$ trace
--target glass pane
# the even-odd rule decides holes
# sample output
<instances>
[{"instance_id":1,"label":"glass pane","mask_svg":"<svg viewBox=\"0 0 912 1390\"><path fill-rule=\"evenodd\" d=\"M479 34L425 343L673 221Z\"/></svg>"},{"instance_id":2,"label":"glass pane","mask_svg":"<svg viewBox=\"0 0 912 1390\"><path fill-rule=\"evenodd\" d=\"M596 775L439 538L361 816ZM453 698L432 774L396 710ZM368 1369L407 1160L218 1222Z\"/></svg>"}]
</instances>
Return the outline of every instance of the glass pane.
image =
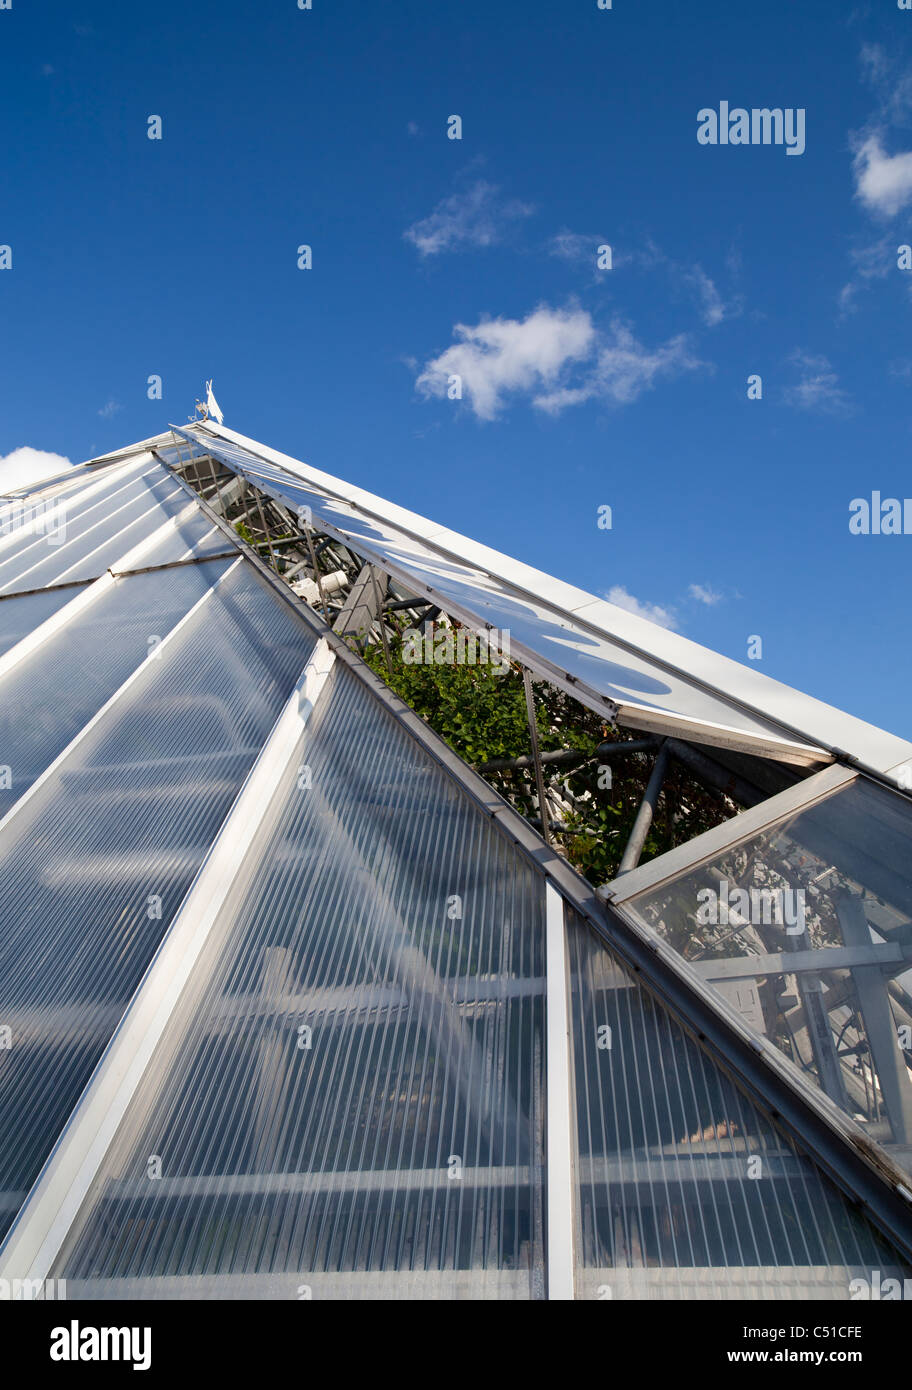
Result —
<instances>
[{"instance_id":1,"label":"glass pane","mask_svg":"<svg viewBox=\"0 0 912 1390\"><path fill-rule=\"evenodd\" d=\"M567 912L577 1132L578 1298L737 1299L849 1298L851 1280L909 1276L899 1257L806 1156L759 1111L574 913Z\"/></svg>"},{"instance_id":2,"label":"glass pane","mask_svg":"<svg viewBox=\"0 0 912 1390\"><path fill-rule=\"evenodd\" d=\"M807 1078L822 1088L907 1168L912 1158L912 854L912 808L904 798L861 778L812 806L795 813L672 880L632 898L629 904L649 926L671 943L758 1030L774 1042Z\"/></svg>"},{"instance_id":3,"label":"glass pane","mask_svg":"<svg viewBox=\"0 0 912 1390\"><path fill-rule=\"evenodd\" d=\"M21 662L0 684L0 767L5 771L0 783L0 818L4 814L157 647L166 636L227 570L230 560L124 578ZM70 600L80 590L63 590L54 592ZM31 601L31 597L6 601L11 605Z\"/></svg>"},{"instance_id":4,"label":"glass pane","mask_svg":"<svg viewBox=\"0 0 912 1390\"><path fill-rule=\"evenodd\" d=\"M42 623L73 597L75 591L60 589L8 598L0 602L0 657Z\"/></svg>"},{"instance_id":5,"label":"glass pane","mask_svg":"<svg viewBox=\"0 0 912 1390\"><path fill-rule=\"evenodd\" d=\"M97 577L146 537L185 507L189 496L161 464L146 461L123 472L118 468L109 489L95 493L80 505L78 496L70 502L66 497L57 502L40 528L0 549L0 592L12 593L64 582Z\"/></svg>"},{"instance_id":6,"label":"glass pane","mask_svg":"<svg viewBox=\"0 0 912 1390\"><path fill-rule=\"evenodd\" d=\"M0 1025L5 1044L0 1050L0 1230L6 1229L53 1145L126 1006L313 647L312 634L295 613L243 566L233 571L143 673L0 832ZM33 716L27 704L17 710L22 726Z\"/></svg>"},{"instance_id":7,"label":"glass pane","mask_svg":"<svg viewBox=\"0 0 912 1390\"><path fill-rule=\"evenodd\" d=\"M71 1296L213 1297L338 1298L526 1298L543 1296L544 888L539 876L350 672L337 667L259 831L260 837L180 1001L58 1263Z\"/></svg>"}]
</instances>

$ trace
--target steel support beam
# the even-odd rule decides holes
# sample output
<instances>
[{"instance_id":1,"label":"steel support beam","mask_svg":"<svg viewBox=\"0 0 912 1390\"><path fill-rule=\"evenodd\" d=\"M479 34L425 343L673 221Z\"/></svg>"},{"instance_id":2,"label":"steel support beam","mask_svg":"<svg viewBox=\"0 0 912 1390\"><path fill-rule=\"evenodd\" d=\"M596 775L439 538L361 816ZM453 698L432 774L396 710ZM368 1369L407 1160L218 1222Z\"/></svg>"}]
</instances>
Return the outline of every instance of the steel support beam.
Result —
<instances>
[{"instance_id":1,"label":"steel support beam","mask_svg":"<svg viewBox=\"0 0 912 1390\"><path fill-rule=\"evenodd\" d=\"M523 677L526 706L532 751L532 755L539 808L542 836L546 843L550 843L549 819L538 739L538 733L531 674L527 667L523 667Z\"/></svg>"},{"instance_id":2,"label":"steel support beam","mask_svg":"<svg viewBox=\"0 0 912 1390\"><path fill-rule=\"evenodd\" d=\"M873 1064L879 1080L881 1092L896 1142L903 1145L912 1144L912 1083L899 1041L890 1003L886 979L877 964L855 966L852 974ZM858 896L846 893L841 895L837 903L837 911L844 940L849 947L871 947L871 935L862 901Z\"/></svg>"},{"instance_id":3,"label":"steel support beam","mask_svg":"<svg viewBox=\"0 0 912 1390\"><path fill-rule=\"evenodd\" d=\"M668 753L664 741L660 746L618 870L619 877L637 866L646 839L654 817L657 801L663 785L667 764Z\"/></svg>"}]
</instances>

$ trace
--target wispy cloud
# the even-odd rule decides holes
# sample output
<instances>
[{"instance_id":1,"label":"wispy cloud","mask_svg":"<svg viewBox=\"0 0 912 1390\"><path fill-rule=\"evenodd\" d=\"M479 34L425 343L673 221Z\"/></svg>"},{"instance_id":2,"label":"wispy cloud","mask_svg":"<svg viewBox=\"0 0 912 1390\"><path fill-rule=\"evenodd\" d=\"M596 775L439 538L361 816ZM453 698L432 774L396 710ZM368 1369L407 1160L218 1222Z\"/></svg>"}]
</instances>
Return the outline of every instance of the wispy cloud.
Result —
<instances>
[{"instance_id":1,"label":"wispy cloud","mask_svg":"<svg viewBox=\"0 0 912 1390\"><path fill-rule=\"evenodd\" d=\"M622 321L615 320L607 333L596 329L588 310L540 307L523 319L487 319L474 326L457 324L453 331L458 341L425 364L416 381L416 388L425 396L445 397L455 376L460 380L462 393L479 419L494 419L508 396L530 396L533 405L553 415L595 398L616 406L629 404L655 385L656 381L703 365L692 354L684 334L654 348L645 348Z\"/></svg>"},{"instance_id":2,"label":"wispy cloud","mask_svg":"<svg viewBox=\"0 0 912 1390\"><path fill-rule=\"evenodd\" d=\"M839 304L842 314L856 310L858 297L873 281L886 279L897 267L897 241L894 235L887 233L874 242L853 248L850 253L853 264L853 276L843 287L839 295Z\"/></svg>"},{"instance_id":3,"label":"wispy cloud","mask_svg":"<svg viewBox=\"0 0 912 1390\"><path fill-rule=\"evenodd\" d=\"M611 244L607 237L575 233L565 229L551 238L547 244L549 254L571 263L590 265L596 267L599 246Z\"/></svg>"},{"instance_id":4,"label":"wispy cloud","mask_svg":"<svg viewBox=\"0 0 912 1390\"><path fill-rule=\"evenodd\" d=\"M677 620L673 610L647 601L643 601L630 594L623 586L615 585L604 595L608 601L616 606L667 629L674 629L677 625Z\"/></svg>"},{"instance_id":5,"label":"wispy cloud","mask_svg":"<svg viewBox=\"0 0 912 1390\"><path fill-rule=\"evenodd\" d=\"M852 408L851 398L839 384L839 379L830 362L825 356L816 356L797 349L789 358L789 362L797 369L798 380L784 390L784 398L788 404L798 409L827 414L848 414Z\"/></svg>"},{"instance_id":6,"label":"wispy cloud","mask_svg":"<svg viewBox=\"0 0 912 1390\"><path fill-rule=\"evenodd\" d=\"M716 282L699 262L680 262L669 256L649 237L641 249L631 254L631 262L646 270L662 269L670 278L674 292L678 294L682 291L696 303L704 323L710 327L739 316L744 308L742 295L732 292L723 295ZM730 278L736 278L740 269L740 257L733 249L727 256L727 268Z\"/></svg>"},{"instance_id":7,"label":"wispy cloud","mask_svg":"<svg viewBox=\"0 0 912 1390\"><path fill-rule=\"evenodd\" d=\"M714 590L710 586L694 583L689 586L688 595L693 599L708 606L714 606L720 602L723 597L722 593Z\"/></svg>"},{"instance_id":8,"label":"wispy cloud","mask_svg":"<svg viewBox=\"0 0 912 1390\"><path fill-rule=\"evenodd\" d=\"M607 335L599 335L597 356L594 364L579 384L561 386L536 398L534 404L554 415L566 407L597 398L616 406L630 404L645 392L653 388L661 377L672 377L705 365L692 354L687 336L679 335L654 348L647 348L637 340L629 327L620 320L614 320Z\"/></svg>"},{"instance_id":9,"label":"wispy cloud","mask_svg":"<svg viewBox=\"0 0 912 1390\"><path fill-rule=\"evenodd\" d=\"M404 236L425 258L464 246L486 247L501 241L509 225L532 214L532 205L502 198L498 187L483 180L478 180L468 188L458 191L441 201L429 215L406 229Z\"/></svg>"},{"instance_id":10,"label":"wispy cloud","mask_svg":"<svg viewBox=\"0 0 912 1390\"><path fill-rule=\"evenodd\" d=\"M700 304L704 321L707 326L715 326L734 313L740 312L740 305L726 304L714 282L698 264L692 270L684 272L683 279L693 290Z\"/></svg>"},{"instance_id":11,"label":"wispy cloud","mask_svg":"<svg viewBox=\"0 0 912 1390\"><path fill-rule=\"evenodd\" d=\"M451 377L460 377L462 390L478 419L494 419L507 395L518 393L530 394L556 384L567 365L589 356L596 334L589 312L578 309L556 310L543 305L522 320L500 318L483 320L475 326L456 324L453 331L457 342L426 363L415 384L424 396L446 396Z\"/></svg>"},{"instance_id":12,"label":"wispy cloud","mask_svg":"<svg viewBox=\"0 0 912 1390\"><path fill-rule=\"evenodd\" d=\"M100 417L107 419L111 418L120 411L123 407L121 403L113 399L109 399L107 403L97 412Z\"/></svg>"},{"instance_id":13,"label":"wispy cloud","mask_svg":"<svg viewBox=\"0 0 912 1390\"><path fill-rule=\"evenodd\" d=\"M23 446L15 449L5 456L0 456L0 495L32 484L54 476L71 466L71 462L67 457L51 452L39 450L28 446Z\"/></svg>"}]
</instances>

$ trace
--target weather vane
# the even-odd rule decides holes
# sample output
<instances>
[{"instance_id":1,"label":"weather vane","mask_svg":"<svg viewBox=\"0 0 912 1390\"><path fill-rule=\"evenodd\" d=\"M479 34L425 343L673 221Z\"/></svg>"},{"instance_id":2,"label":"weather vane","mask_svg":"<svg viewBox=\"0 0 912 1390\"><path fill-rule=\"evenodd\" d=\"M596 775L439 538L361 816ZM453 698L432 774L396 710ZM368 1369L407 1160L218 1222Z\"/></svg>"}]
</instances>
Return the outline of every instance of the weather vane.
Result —
<instances>
[{"instance_id":1,"label":"weather vane","mask_svg":"<svg viewBox=\"0 0 912 1390\"><path fill-rule=\"evenodd\" d=\"M207 394L206 403L196 400L196 415L190 418L205 420L212 418L220 425L223 421L223 414L214 395L212 387L212 379L206 382Z\"/></svg>"}]
</instances>

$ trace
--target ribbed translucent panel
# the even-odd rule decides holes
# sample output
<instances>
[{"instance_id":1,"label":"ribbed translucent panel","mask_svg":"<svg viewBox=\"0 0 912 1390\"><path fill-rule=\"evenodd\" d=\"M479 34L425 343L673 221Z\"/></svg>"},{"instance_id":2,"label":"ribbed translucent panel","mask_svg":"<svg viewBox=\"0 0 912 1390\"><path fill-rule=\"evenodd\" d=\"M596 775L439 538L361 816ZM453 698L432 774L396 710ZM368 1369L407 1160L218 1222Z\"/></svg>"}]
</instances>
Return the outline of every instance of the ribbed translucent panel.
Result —
<instances>
[{"instance_id":1,"label":"ribbed translucent panel","mask_svg":"<svg viewBox=\"0 0 912 1390\"><path fill-rule=\"evenodd\" d=\"M908 1276L897 1255L809 1159L774 1126L572 912L567 911L578 1148L578 1298L810 1298L849 1299L852 1278L871 1279L873 1270Z\"/></svg>"},{"instance_id":2,"label":"ribbed translucent panel","mask_svg":"<svg viewBox=\"0 0 912 1390\"><path fill-rule=\"evenodd\" d=\"M117 701L0 832L0 1024L6 1044L0 1051L0 1228L5 1230L53 1145L285 701L314 643L311 634L295 613L243 565L234 569L147 667L122 701ZM102 659L91 650L86 661Z\"/></svg>"},{"instance_id":3,"label":"ribbed translucent panel","mask_svg":"<svg viewBox=\"0 0 912 1390\"><path fill-rule=\"evenodd\" d=\"M222 554L235 548L239 551L240 547L228 536L210 522L200 509L179 522L171 533L149 546L139 558L138 567L145 568L217 553ZM181 496L176 498L179 510L193 499L182 490ZM167 510L161 521L167 520ZM168 510L175 510L172 503Z\"/></svg>"},{"instance_id":4,"label":"ribbed translucent panel","mask_svg":"<svg viewBox=\"0 0 912 1390\"><path fill-rule=\"evenodd\" d=\"M535 1297L543 1294L544 887L542 880L350 672L337 667L262 825L259 837L154 1056L58 1263L72 1296L427 1298Z\"/></svg>"},{"instance_id":5,"label":"ribbed translucent panel","mask_svg":"<svg viewBox=\"0 0 912 1390\"><path fill-rule=\"evenodd\" d=\"M0 498L0 536L7 533L10 523L17 525L28 518L22 512L34 499L41 498L60 497L65 494L72 497L90 483L99 475L85 465L74 466L55 482L42 486L38 484L29 488L15 496L4 494Z\"/></svg>"},{"instance_id":6,"label":"ribbed translucent panel","mask_svg":"<svg viewBox=\"0 0 912 1390\"><path fill-rule=\"evenodd\" d=\"M81 501L79 496L51 499L38 527L0 547L0 593L9 593L98 576L187 505L189 496L164 466L147 461L112 470L111 485ZM180 546L176 539L163 559L179 558Z\"/></svg>"},{"instance_id":7,"label":"ribbed translucent panel","mask_svg":"<svg viewBox=\"0 0 912 1390\"><path fill-rule=\"evenodd\" d=\"M62 589L39 592L0 600L0 657L42 623L73 597L73 591Z\"/></svg>"},{"instance_id":8,"label":"ribbed translucent panel","mask_svg":"<svg viewBox=\"0 0 912 1390\"><path fill-rule=\"evenodd\" d=\"M158 647L160 643L227 569L231 561L220 561L124 578L47 640L0 681L0 766L9 770L0 784L0 818L11 806ZM35 596L0 602L0 625L6 608L32 601ZM57 598L71 600L81 589L54 591Z\"/></svg>"},{"instance_id":9,"label":"ribbed translucent panel","mask_svg":"<svg viewBox=\"0 0 912 1390\"><path fill-rule=\"evenodd\" d=\"M137 461L129 465L119 465L103 476L78 469L78 476L66 484L34 489L24 495L0 501L0 564L21 553L25 556L35 541L53 535L55 547L65 539L65 523L68 516L88 513L90 501L100 490L109 492L128 479L137 477L141 465ZM41 550L32 551L32 558L41 556Z\"/></svg>"}]
</instances>

